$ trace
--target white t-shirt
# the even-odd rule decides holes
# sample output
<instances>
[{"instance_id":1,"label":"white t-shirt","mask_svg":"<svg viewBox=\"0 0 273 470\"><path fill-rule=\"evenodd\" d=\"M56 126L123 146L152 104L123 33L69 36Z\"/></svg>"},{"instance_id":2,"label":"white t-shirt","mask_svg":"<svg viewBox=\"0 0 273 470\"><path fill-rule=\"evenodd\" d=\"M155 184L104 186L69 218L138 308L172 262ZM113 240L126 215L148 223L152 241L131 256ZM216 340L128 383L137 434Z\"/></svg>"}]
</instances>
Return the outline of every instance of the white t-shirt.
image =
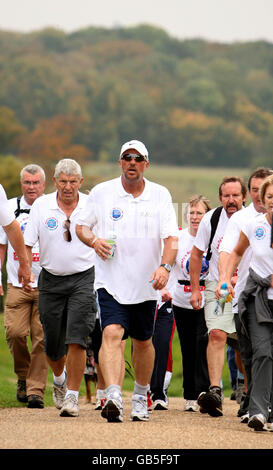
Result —
<instances>
[{"instance_id":1,"label":"white t-shirt","mask_svg":"<svg viewBox=\"0 0 273 470\"><path fill-rule=\"evenodd\" d=\"M2 226L6 226L10 224L15 218L14 214L11 210L9 206L6 194L4 189L0 183L0 225Z\"/></svg>"},{"instance_id":2,"label":"white t-shirt","mask_svg":"<svg viewBox=\"0 0 273 470\"><path fill-rule=\"evenodd\" d=\"M49 272L54 275L62 276L82 272L94 266L95 257L94 250L80 241L75 231L75 220L79 212L84 205L87 199L87 195L79 192L79 201L77 206L72 213L70 217L70 230L72 238L71 242L65 241L63 224L67 217L57 203L57 192L39 197L33 204L24 236L26 245L33 246L39 241L40 249L40 265Z\"/></svg>"},{"instance_id":3,"label":"white t-shirt","mask_svg":"<svg viewBox=\"0 0 273 470\"><path fill-rule=\"evenodd\" d=\"M267 277L271 274L273 274L273 250L270 246L271 238L271 225L267 222L266 218L266 214L261 214L247 222L242 230L247 237L249 241L250 245L252 249L252 256L250 262L250 266L257 274L263 278ZM268 288L267 293L269 299L273 299L273 288Z\"/></svg>"},{"instance_id":4,"label":"white t-shirt","mask_svg":"<svg viewBox=\"0 0 273 470\"><path fill-rule=\"evenodd\" d=\"M7 262L6 266L8 277L7 281L16 287L22 287L18 280L18 274L19 264L17 256L13 248L9 242L6 234L2 227L0 227L0 244L8 245L7 258ZM37 287L37 283L39 274L41 270L40 264L39 251L39 245L40 244L36 243L33 248L32 253L32 257L33 261L31 269L36 281L32 283L32 287ZM27 223L29 219L29 214L25 213L20 213L17 220L20 225L21 230L23 234L24 234ZM17 207L17 198L14 198L8 201L11 210L13 214ZM25 199L23 195L20 201L20 209L31 209L32 206L28 205Z\"/></svg>"},{"instance_id":5,"label":"white t-shirt","mask_svg":"<svg viewBox=\"0 0 273 470\"><path fill-rule=\"evenodd\" d=\"M236 246L240 236L241 231L245 224L251 219L260 215L255 209L255 208L252 202L247 208L244 208L237 212L232 215L228 222L224 236L219 249L219 252L226 252L230 254ZM233 300L233 312L238 314L238 300L239 296L243 289L244 289L249 270L249 266L252 254L252 250L251 247L248 247L243 256L238 267L237 271L238 279L235 288L235 296Z\"/></svg>"},{"instance_id":6,"label":"white t-shirt","mask_svg":"<svg viewBox=\"0 0 273 470\"><path fill-rule=\"evenodd\" d=\"M229 219L228 218L224 207L221 212L217 228L211 245L211 249L212 255L210 260L209 273L207 279L213 281L218 281L219 275L218 268L219 248ZM204 215L199 225L197 233L194 244L200 251L206 252L208 248L211 232L211 218L213 213L216 209L213 209Z\"/></svg>"},{"instance_id":7,"label":"white t-shirt","mask_svg":"<svg viewBox=\"0 0 273 470\"><path fill-rule=\"evenodd\" d=\"M190 302L191 295L191 291L190 286L185 286L178 283L178 280L183 280L190 281L190 276L189 267L191 252L195 241L195 237L191 235L188 228L186 228L179 232L178 252L175 263L172 269L174 273L176 279L176 283L173 292L173 304L179 307L183 308L192 309ZM204 280L208 276L209 268L209 262L205 259L207 253L203 254L202 265L201 269L200 280ZM202 299L202 308L204 305L204 290L201 289Z\"/></svg>"},{"instance_id":8,"label":"white t-shirt","mask_svg":"<svg viewBox=\"0 0 273 470\"><path fill-rule=\"evenodd\" d=\"M106 239L108 230L114 231L116 235L116 247L114 257L105 261L97 257L96 264L95 289L104 288L121 304L133 304L151 300L159 300L160 293L154 289L149 281L152 274L161 264L162 240L170 236L178 236L178 228L174 209L169 191L165 187L144 179L145 187L141 195L135 198L124 190L120 177L98 184L89 194L87 204L78 217L77 224L89 226L98 237Z\"/></svg>"}]
</instances>

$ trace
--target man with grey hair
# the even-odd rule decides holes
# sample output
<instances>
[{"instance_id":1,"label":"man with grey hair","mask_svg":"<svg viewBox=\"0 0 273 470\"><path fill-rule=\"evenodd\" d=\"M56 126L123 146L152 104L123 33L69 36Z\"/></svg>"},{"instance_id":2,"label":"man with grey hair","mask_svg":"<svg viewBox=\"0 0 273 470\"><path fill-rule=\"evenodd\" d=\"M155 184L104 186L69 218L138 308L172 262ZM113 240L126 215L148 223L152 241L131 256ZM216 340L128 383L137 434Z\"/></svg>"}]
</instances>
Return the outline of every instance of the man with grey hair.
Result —
<instances>
[{"instance_id":1,"label":"man with grey hair","mask_svg":"<svg viewBox=\"0 0 273 470\"><path fill-rule=\"evenodd\" d=\"M4 323L7 343L13 358L14 370L17 377L17 398L19 402L28 403L28 408L43 408L43 400L48 372L48 367L44 351L43 332L39 316L38 305L38 293L37 284L40 271L39 256L39 247L37 243L33 248L32 253L33 267L32 272L34 277L32 290L25 290L19 281L17 273L19 264L17 256L4 230L0 228L0 249L1 265L3 265L7 248L7 258L6 267L8 279L7 292L4 313ZM36 199L43 195L45 187L45 174L43 169L35 164L30 164L21 169L20 178L22 192L21 196L10 199L9 205L19 224L22 234L24 234L32 205ZM32 345L31 350L28 345L28 336L30 336Z\"/></svg>"},{"instance_id":2,"label":"man with grey hair","mask_svg":"<svg viewBox=\"0 0 273 470\"><path fill-rule=\"evenodd\" d=\"M87 196L79 191L83 180L81 167L74 159L61 159L56 166L53 179L57 190L35 201L25 233L25 241L29 254L34 245L39 241L41 271L38 284L39 294L39 306L40 316L44 332L45 350L48 363L53 372L53 398L56 408L60 409L60 416L78 416L79 412L78 402L79 388L83 377L86 361L86 350L88 336L94 328L97 309L95 296L93 288L94 278L94 263L95 257L94 250L90 249L79 240L75 232L75 219L78 213L85 203Z\"/></svg>"}]
</instances>

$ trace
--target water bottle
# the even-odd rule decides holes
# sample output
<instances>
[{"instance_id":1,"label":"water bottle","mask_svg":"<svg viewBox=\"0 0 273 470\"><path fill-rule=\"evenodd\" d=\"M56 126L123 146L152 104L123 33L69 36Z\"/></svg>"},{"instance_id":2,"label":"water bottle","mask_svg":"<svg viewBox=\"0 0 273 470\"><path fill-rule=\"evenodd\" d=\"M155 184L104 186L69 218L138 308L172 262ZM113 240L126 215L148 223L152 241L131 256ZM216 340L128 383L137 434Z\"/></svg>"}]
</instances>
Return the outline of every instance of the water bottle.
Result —
<instances>
[{"instance_id":1,"label":"water bottle","mask_svg":"<svg viewBox=\"0 0 273 470\"><path fill-rule=\"evenodd\" d=\"M214 312L216 316L223 315L224 311L225 304L226 302L230 302L232 301L232 297L228 290L226 282L221 285L220 292L220 297L217 301L216 307Z\"/></svg>"},{"instance_id":2,"label":"water bottle","mask_svg":"<svg viewBox=\"0 0 273 470\"><path fill-rule=\"evenodd\" d=\"M111 245L111 253L108 258L111 259L114 257L115 250L116 246L116 235L114 231L108 231L107 235L106 242Z\"/></svg>"}]
</instances>

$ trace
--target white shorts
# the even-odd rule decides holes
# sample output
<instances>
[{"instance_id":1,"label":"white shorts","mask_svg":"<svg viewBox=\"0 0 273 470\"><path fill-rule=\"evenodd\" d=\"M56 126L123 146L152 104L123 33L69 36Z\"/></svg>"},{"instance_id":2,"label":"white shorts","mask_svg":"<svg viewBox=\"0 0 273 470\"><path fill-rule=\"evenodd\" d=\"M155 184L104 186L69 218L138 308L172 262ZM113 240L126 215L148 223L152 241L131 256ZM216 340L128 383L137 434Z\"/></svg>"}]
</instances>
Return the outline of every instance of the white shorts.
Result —
<instances>
[{"instance_id":1,"label":"white shorts","mask_svg":"<svg viewBox=\"0 0 273 470\"><path fill-rule=\"evenodd\" d=\"M232 303L230 302L226 303L223 314L221 315L217 315L214 313L216 308L217 302L215 294L217 283L216 281L208 281L207 279L206 283L205 296L205 304L204 308L206 325L207 325L208 332L209 334L211 330L216 329L221 330L227 333L234 333L236 330L235 326L234 315L232 311Z\"/></svg>"}]
</instances>

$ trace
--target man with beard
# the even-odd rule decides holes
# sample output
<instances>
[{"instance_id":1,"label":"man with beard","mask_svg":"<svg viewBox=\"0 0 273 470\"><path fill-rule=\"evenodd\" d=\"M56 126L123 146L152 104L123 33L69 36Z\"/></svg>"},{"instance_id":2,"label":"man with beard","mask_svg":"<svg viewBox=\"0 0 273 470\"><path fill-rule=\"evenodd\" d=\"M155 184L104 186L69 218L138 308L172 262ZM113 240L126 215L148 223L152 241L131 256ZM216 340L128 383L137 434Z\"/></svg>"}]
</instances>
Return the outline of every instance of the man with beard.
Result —
<instances>
[{"instance_id":1,"label":"man with beard","mask_svg":"<svg viewBox=\"0 0 273 470\"><path fill-rule=\"evenodd\" d=\"M223 415L222 408L222 398L221 381L224 364L227 335L236 332L231 303L226 303L223 312L219 311L217 307L217 300L215 296L215 291L219 277L218 265L219 249L229 218L236 212L241 209L246 199L247 191L246 185L240 177L224 177L219 188L219 197L222 207L211 210L204 216L199 226L194 245L192 251L190 263L190 274L192 294L191 299L191 304L194 309L200 309L202 300L199 283L202 258L204 252L211 253L209 272L206 282L205 299L205 318L209 336L207 351L207 358L210 382L210 386L208 391L201 392L198 398L198 403L200 407L200 412L209 414L214 417ZM216 230L211 240L213 221L217 212L218 218Z\"/></svg>"}]
</instances>

